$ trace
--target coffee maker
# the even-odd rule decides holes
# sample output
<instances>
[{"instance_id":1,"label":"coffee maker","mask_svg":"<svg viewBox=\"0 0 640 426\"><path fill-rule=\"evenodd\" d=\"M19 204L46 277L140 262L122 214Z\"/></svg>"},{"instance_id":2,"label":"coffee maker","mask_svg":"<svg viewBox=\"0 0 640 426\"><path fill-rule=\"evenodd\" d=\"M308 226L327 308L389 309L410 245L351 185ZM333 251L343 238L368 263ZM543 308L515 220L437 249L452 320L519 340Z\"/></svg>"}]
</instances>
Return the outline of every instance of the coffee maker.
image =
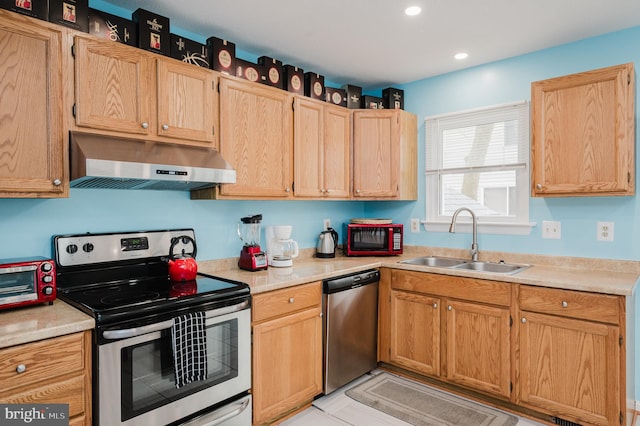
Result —
<instances>
[{"instance_id":1,"label":"coffee maker","mask_svg":"<svg viewBox=\"0 0 640 426\"><path fill-rule=\"evenodd\" d=\"M250 271L255 271L268 269L267 258L260 246L260 237L262 214L244 217L238 225L237 234L244 243L238 263L238 266L242 269Z\"/></svg>"},{"instance_id":2,"label":"coffee maker","mask_svg":"<svg viewBox=\"0 0 640 426\"><path fill-rule=\"evenodd\" d=\"M291 239L292 230L292 226L267 226L265 230L265 235L267 243L267 254L269 266L278 267L291 267L293 264L293 259L297 257L299 253L299 250L297 242Z\"/></svg>"}]
</instances>

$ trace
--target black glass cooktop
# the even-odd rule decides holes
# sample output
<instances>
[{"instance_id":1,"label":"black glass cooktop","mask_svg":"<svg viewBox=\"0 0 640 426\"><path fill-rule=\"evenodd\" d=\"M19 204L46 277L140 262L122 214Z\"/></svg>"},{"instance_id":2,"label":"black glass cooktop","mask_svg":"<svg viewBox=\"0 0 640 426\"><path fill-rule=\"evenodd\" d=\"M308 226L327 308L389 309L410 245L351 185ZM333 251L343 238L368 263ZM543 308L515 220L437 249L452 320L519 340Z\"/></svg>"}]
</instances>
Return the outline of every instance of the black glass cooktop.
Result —
<instances>
[{"instance_id":1,"label":"black glass cooktop","mask_svg":"<svg viewBox=\"0 0 640 426\"><path fill-rule=\"evenodd\" d=\"M198 274L196 279L191 281L177 282L171 281L166 277L144 278L127 282L122 282L96 285L86 288L59 289L58 297L91 315L99 322L127 318L191 306L201 305L238 296L249 295L250 291L248 285L244 283L223 279L202 274Z\"/></svg>"}]
</instances>

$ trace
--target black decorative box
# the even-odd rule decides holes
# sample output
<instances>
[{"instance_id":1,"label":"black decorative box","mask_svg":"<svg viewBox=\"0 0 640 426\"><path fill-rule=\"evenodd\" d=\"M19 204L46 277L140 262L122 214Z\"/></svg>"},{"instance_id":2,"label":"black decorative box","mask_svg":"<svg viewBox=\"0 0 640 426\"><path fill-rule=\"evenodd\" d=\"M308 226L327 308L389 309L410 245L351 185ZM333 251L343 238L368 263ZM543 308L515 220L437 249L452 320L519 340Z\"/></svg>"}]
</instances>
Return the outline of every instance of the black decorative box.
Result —
<instances>
[{"instance_id":1,"label":"black decorative box","mask_svg":"<svg viewBox=\"0 0 640 426\"><path fill-rule=\"evenodd\" d=\"M325 98L326 102L345 107L347 106L347 102L346 93L344 89L329 87L325 87Z\"/></svg>"},{"instance_id":2,"label":"black decorative box","mask_svg":"<svg viewBox=\"0 0 640 426\"><path fill-rule=\"evenodd\" d=\"M49 0L49 21L57 24L66 26L82 32L88 32L88 0ZM20 1L16 1L18 4Z\"/></svg>"},{"instance_id":3,"label":"black decorative box","mask_svg":"<svg viewBox=\"0 0 640 426\"><path fill-rule=\"evenodd\" d=\"M209 37L207 40L207 47L210 58L209 57L210 68L229 75L236 75L236 48L234 43L215 37Z\"/></svg>"},{"instance_id":4,"label":"black decorative box","mask_svg":"<svg viewBox=\"0 0 640 426\"><path fill-rule=\"evenodd\" d=\"M363 95L361 99L361 108L366 109L384 109L383 103L383 99L380 97L371 96L367 95Z\"/></svg>"},{"instance_id":5,"label":"black decorative box","mask_svg":"<svg viewBox=\"0 0 640 426\"><path fill-rule=\"evenodd\" d=\"M170 37L171 47L170 52L170 56L175 59L209 69L209 56L206 46L193 40L175 34L171 34Z\"/></svg>"},{"instance_id":6,"label":"black decorative box","mask_svg":"<svg viewBox=\"0 0 640 426\"><path fill-rule=\"evenodd\" d=\"M347 107L351 109L357 109L361 108L362 88L358 86L347 84L342 86L346 93L347 99Z\"/></svg>"},{"instance_id":7,"label":"black decorative box","mask_svg":"<svg viewBox=\"0 0 640 426\"><path fill-rule=\"evenodd\" d=\"M48 20L48 0L0 0L0 8L9 10L32 17L44 20Z\"/></svg>"},{"instance_id":8,"label":"black decorative box","mask_svg":"<svg viewBox=\"0 0 640 426\"><path fill-rule=\"evenodd\" d=\"M310 72L306 72L304 75L304 95L311 98L320 100L324 100L324 76L316 73Z\"/></svg>"},{"instance_id":9,"label":"black decorative box","mask_svg":"<svg viewBox=\"0 0 640 426\"><path fill-rule=\"evenodd\" d=\"M133 21L103 12L95 9L89 8L89 33L100 38L133 46L137 46L137 28Z\"/></svg>"},{"instance_id":10,"label":"black decorative box","mask_svg":"<svg viewBox=\"0 0 640 426\"><path fill-rule=\"evenodd\" d=\"M139 8L132 15L132 20L137 23L138 35L137 47L167 56L170 56L170 25L169 18L164 17L155 13Z\"/></svg>"},{"instance_id":11,"label":"black decorative box","mask_svg":"<svg viewBox=\"0 0 640 426\"><path fill-rule=\"evenodd\" d=\"M390 109L404 109L404 91L400 89L397 89L389 87L382 91L383 99L383 104L385 108Z\"/></svg>"},{"instance_id":12,"label":"black decorative box","mask_svg":"<svg viewBox=\"0 0 640 426\"><path fill-rule=\"evenodd\" d=\"M283 66L282 61L270 57L264 56L259 57L257 62L261 69L261 82L264 84L275 87L280 89L284 89Z\"/></svg>"},{"instance_id":13,"label":"black decorative box","mask_svg":"<svg viewBox=\"0 0 640 426\"><path fill-rule=\"evenodd\" d=\"M249 61L243 60L239 58L236 58L236 71L235 75L250 81L256 82L260 82L261 77L260 68L262 67Z\"/></svg>"},{"instance_id":14,"label":"black decorative box","mask_svg":"<svg viewBox=\"0 0 640 426\"><path fill-rule=\"evenodd\" d=\"M283 89L296 94L304 95L304 73L303 69L292 65L283 65Z\"/></svg>"}]
</instances>

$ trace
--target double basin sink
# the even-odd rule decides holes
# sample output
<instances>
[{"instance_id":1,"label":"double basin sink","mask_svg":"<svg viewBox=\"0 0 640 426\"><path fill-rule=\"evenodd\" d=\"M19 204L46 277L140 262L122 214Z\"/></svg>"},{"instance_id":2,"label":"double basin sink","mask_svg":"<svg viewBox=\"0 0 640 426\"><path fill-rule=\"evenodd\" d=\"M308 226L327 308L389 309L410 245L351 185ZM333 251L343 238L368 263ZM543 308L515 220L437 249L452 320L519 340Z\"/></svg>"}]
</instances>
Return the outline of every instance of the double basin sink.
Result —
<instances>
[{"instance_id":1,"label":"double basin sink","mask_svg":"<svg viewBox=\"0 0 640 426\"><path fill-rule=\"evenodd\" d=\"M423 257L401 261L399 263L423 266L446 268L447 269L468 270L498 274L512 275L527 269L531 265L511 264L503 262L470 261L462 259L433 256L427 256Z\"/></svg>"}]
</instances>

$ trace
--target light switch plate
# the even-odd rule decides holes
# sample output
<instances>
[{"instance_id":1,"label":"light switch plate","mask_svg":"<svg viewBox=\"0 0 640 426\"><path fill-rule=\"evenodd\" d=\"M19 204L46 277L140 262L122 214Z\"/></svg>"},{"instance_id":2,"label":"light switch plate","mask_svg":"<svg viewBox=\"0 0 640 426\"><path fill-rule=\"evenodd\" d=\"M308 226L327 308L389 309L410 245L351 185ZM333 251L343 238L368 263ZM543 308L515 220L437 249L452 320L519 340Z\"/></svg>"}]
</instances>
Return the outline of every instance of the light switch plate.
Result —
<instances>
[{"instance_id":1,"label":"light switch plate","mask_svg":"<svg viewBox=\"0 0 640 426\"><path fill-rule=\"evenodd\" d=\"M542 221L542 238L547 239L561 239L561 223L558 221Z\"/></svg>"}]
</instances>

